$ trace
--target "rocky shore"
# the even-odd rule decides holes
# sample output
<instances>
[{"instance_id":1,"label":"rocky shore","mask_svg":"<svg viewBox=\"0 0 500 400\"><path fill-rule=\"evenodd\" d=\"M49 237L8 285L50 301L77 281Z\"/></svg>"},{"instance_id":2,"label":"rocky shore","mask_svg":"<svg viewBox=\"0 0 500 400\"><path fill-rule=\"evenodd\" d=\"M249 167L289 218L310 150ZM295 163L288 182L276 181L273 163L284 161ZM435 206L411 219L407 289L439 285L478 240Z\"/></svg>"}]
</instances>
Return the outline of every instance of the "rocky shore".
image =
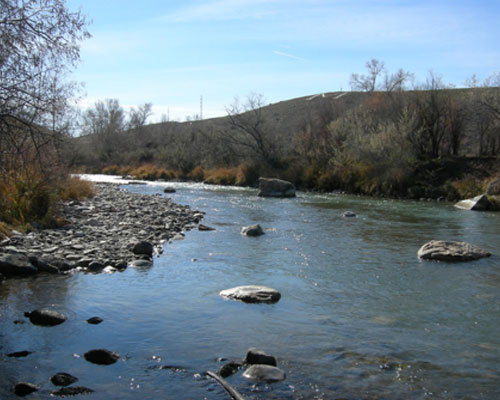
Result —
<instances>
[{"instance_id":1,"label":"rocky shore","mask_svg":"<svg viewBox=\"0 0 500 400\"><path fill-rule=\"evenodd\" d=\"M187 206L175 204L171 199L159 194L155 196L130 193L113 184L95 184L96 196L81 202L68 202L62 205L61 214L67 223L59 229L38 229L26 234L16 232L8 239L0 243L0 274L4 276L28 275L41 272L56 273L66 273L77 270L93 272L111 272L124 269L130 266L143 266L152 264L154 255L161 253L163 244L183 237L184 232L194 228L204 216L203 212L192 210Z\"/></svg>"}]
</instances>

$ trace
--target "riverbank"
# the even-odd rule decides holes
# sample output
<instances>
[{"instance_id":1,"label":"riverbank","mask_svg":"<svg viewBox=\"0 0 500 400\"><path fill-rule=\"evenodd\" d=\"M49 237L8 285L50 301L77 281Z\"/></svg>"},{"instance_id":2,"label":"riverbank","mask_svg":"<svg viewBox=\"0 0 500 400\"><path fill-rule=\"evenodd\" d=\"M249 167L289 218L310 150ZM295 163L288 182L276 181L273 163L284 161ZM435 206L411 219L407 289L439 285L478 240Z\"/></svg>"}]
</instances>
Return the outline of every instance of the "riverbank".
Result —
<instances>
[{"instance_id":1,"label":"riverbank","mask_svg":"<svg viewBox=\"0 0 500 400\"><path fill-rule=\"evenodd\" d=\"M62 227L54 229L36 229L26 234L14 231L10 237L0 243L0 274L7 276L35 274L39 272L62 273L78 270L93 272L124 270L128 265L145 266L152 264L154 255L161 253L163 244L183 237L184 232L194 228L203 217L203 213L175 203L169 198L131 193L121 189L115 184L95 183L96 196L82 201L71 201L63 203L60 211L65 223Z\"/></svg>"}]
</instances>

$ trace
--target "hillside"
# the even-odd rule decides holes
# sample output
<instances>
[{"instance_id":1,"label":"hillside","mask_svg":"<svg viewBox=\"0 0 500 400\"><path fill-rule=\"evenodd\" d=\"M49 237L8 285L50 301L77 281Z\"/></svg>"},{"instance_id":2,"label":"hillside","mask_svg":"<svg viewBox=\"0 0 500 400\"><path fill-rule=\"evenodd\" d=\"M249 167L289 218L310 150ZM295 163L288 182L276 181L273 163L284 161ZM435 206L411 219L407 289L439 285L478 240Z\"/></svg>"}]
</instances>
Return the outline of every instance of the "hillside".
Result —
<instances>
[{"instance_id":1,"label":"hillside","mask_svg":"<svg viewBox=\"0 0 500 400\"><path fill-rule=\"evenodd\" d=\"M148 125L124 132L110 132L78 138L71 152L73 166L108 172L129 172L140 166L149 165L149 172L143 169L142 176L203 180L232 184L253 184L258 176L271 175L290 180L301 187L318 190L343 190L359 193L412 197L460 197L466 190L454 181L473 178L477 187L499 172L498 158L500 147L499 88L484 88L394 92L332 92L302 97L262 106L259 97L251 98L224 117L186 122L167 122ZM152 172L154 168L163 169L163 175Z\"/></svg>"}]
</instances>

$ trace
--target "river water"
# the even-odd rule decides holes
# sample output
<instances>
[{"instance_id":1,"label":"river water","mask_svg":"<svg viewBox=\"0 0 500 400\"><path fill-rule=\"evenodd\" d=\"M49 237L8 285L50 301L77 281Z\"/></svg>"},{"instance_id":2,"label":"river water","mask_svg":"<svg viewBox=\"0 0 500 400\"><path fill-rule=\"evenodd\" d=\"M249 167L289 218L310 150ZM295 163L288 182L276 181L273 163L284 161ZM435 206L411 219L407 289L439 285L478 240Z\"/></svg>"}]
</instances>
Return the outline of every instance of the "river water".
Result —
<instances>
[{"instance_id":1,"label":"river water","mask_svg":"<svg viewBox=\"0 0 500 400\"><path fill-rule=\"evenodd\" d=\"M40 276L33 278L10 280L0 286L0 398L12 398L11 386L18 381L30 381L42 388L30 398L49 398L54 388L48 379L57 372L67 372L79 378L78 384L95 390L90 399L227 399L223 389L203 375L206 370L218 371L224 360L241 360L249 347L257 347L275 356L288 377L283 383L258 385L244 379L240 372L227 379L246 399L500 399L500 213L464 212L444 203L397 201L344 195L299 193L296 199L268 199L256 197L256 190L178 183L176 193L169 195L177 202L207 212L203 223L217 229L209 232L189 231L185 239L165 245L164 254L154 260L154 267L144 270L129 268L121 273L99 275L79 273L67 276ZM480 246L497 255L470 263L421 262L416 256L419 246L432 239L463 240ZM252 304L223 300L218 291L243 284L261 284L278 289L283 296L277 304ZM50 328L12 322L23 318L24 311L50 306L68 315L66 323ZM120 353L120 361L110 366L98 366L84 361L83 354L93 348L105 348ZM240 235L240 227L258 222L267 234L253 239ZM132 192L164 195L161 184L124 186ZM8 358L5 354L23 350L34 351L26 358ZM100 325L89 325L84 321L94 315L105 319ZM356 212L357 218L342 218L345 210Z\"/></svg>"}]
</instances>

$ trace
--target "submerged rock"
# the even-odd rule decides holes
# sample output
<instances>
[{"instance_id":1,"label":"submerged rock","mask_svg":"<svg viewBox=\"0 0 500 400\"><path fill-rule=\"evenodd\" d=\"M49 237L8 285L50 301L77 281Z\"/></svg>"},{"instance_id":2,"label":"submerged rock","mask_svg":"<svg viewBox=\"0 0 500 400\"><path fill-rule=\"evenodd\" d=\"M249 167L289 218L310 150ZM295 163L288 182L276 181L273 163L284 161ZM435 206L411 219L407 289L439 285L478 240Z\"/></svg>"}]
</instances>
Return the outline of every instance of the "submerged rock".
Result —
<instances>
[{"instance_id":1,"label":"submerged rock","mask_svg":"<svg viewBox=\"0 0 500 400\"><path fill-rule=\"evenodd\" d=\"M95 364L104 365L110 365L116 362L119 358L119 354L113 352L105 349L94 349L96 350L91 350L85 353L84 357L86 360Z\"/></svg>"},{"instance_id":2,"label":"submerged rock","mask_svg":"<svg viewBox=\"0 0 500 400\"><path fill-rule=\"evenodd\" d=\"M479 247L466 242L432 240L421 247L417 252L418 257L427 260L450 261L470 261L491 256L491 253L488 252Z\"/></svg>"},{"instance_id":3,"label":"submerged rock","mask_svg":"<svg viewBox=\"0 0 500 400\"><path fill-rule=\"evenodd\" d=\"M259 178L259 191L258 196L265 197L296 197L296 189L294 185L290 182L283 180L272 178Z\"/></svg>"},{"instance_id":4,"label":"submerged rock","mask_svg":"<svg viewBox=\"0 0 500 400\"><path fill-rule=\"evenodd\" d=\"M280 382L286 379L286 375L284 371L276 367L268 365L254 364L248 368L243 374L243 377L254 381L261 382L272 383L276 382Z\"/></svg>"},{"instance_id":5,"label":"submerged rock","mask_svg":"<svg viewBox=\"0 0 500 400\"><path fill-rule=\"evenodd\" d=\"M242 228L241 230L241 234L247 236L255 237L260 236L265 234L265 233L259 224L255 224L253 225L247 226Z\"/></svg>"},{"instance_id":6,"label":"submerged rock","mask_svg":"<svg viewBox=\"0 0 500 400\"><path fill-rule=\"evenodd\" d=\"M95 316L86 320L87 323L95 325L99 324L104 321L103 320L103 319L97 316Z\"/></svg>"},{"instance_id":7,"label":"submerged rock","mask_svg":"<svg viewBox=\"0 0 500 400\"><path fill-rule=\"evenodd\" d=\"M274 366L277 366L277 362L275 356L269 355L263 351L255 348L250 348L247 352L244 362L247 364L262 364Z\"/></svg>"},{"instance_id":8,"label":"submerged rock","mask_svg":"<svg viewBox=\"0 0 500 400\"><path fill-rule=\"evenodd\" d=\"M17 358L26 357L34 352L28 351L17 351L19 352L15 352L7 354L7 357L12 357Z\"/></svg>"},{"instance_id":9,"label":"submerged rock","mask_svg":"<svg viewBox=\"0 0 500 400\"><path fill-rule=\"evenodd\" d=\"M231 299L240 300L247 303L274 303L278 302L282 295L275 289L264 286L252 285L246 285L224 290L219 293L221 297L226 297Z\"/></svg>"},{"instance_id":10,"label":"submerged rock","mask_svg":"<svg viewBox=\"0 0 500 400\"><path fill-rule=\"evenodd\" d=\"M56 374L50 378L51 382L56 386L68 386L78 381L78 378L75 377L67 373L62 372Z\"/></svg>"},{"instance_id":11,"label":"submerged rock","mask_svg":"<svg viewBox=\"0 0 500 400\"><path fill-rule=\"evenodd\" d=\"M75 386L73 387L68 387L62 388L56 391L51 392L52 397L53 396L58 396L62 397L69 396L74 396L82 394L87 394L92 393L95 391L94 390L84 387L79 386Z\"/></svg>"},{"instance_id":12,"label":"submerged rock","mask_svg":"<svg viewBox=\"0 0 500 400\"><path fill-rule=\"evenodd\" d=\"M43 326L53 326L58 325L66 321L66 316L56 311L47 309L38 309L31 312L25 314L30 320L33 324Z\"/></svg>"},{"instance_id":13,"label":"submerged rock","mask_svg":"<svg viewBox=\"0 0 500 400\"><path fill-rule=\"evenodd\" d=\"M471 199L462 200L455 204L455 207L466 210L479 211L485 211L490 209L491 204L486 195L482 194Z\"/></svg>"}]
</instances>

